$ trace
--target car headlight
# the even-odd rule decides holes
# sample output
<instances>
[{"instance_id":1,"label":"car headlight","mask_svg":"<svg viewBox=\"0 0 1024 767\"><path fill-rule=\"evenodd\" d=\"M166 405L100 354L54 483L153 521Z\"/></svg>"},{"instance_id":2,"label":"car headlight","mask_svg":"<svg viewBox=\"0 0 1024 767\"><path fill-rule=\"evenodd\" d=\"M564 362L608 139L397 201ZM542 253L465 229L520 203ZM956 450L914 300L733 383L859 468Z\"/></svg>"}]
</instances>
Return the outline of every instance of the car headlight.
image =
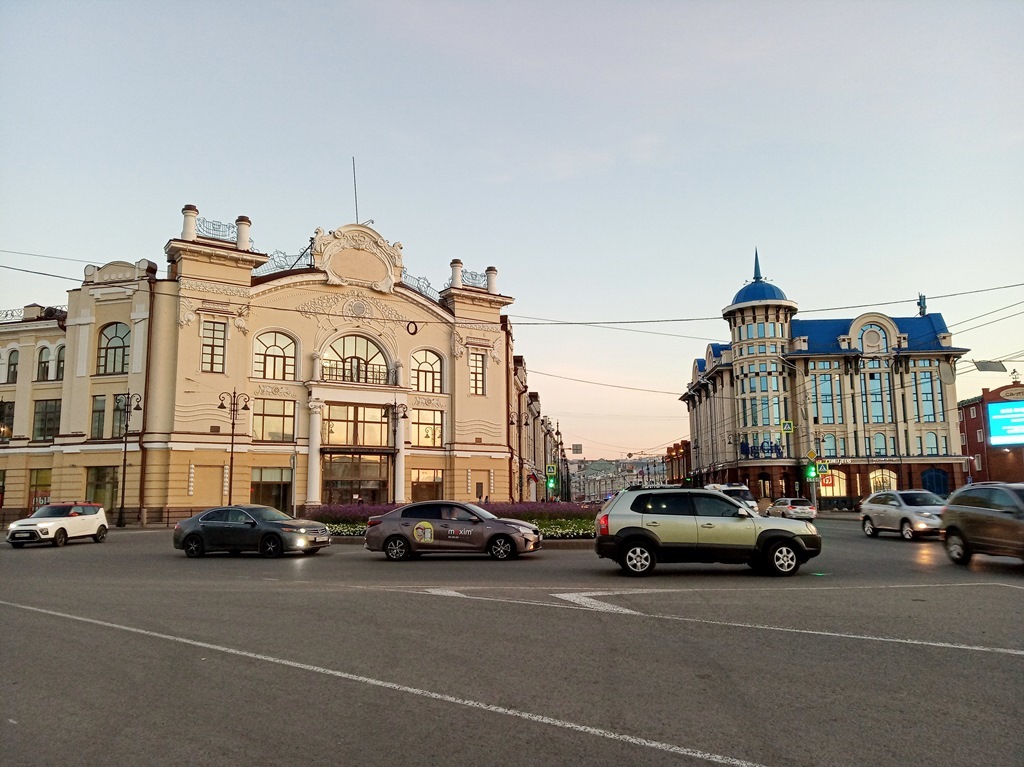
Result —
<instances>
[{"instance_id":1,"label":"car headlight","mask_svg":"<svg viewBox=\"0 0 1024 767\"><path fill-rule=\"evenodd\" d=\"M280 529L285 532L299 533L303 534L307 533L305 528L301 528L285 526Z\"/></svg>"},{"instance_id":2,"label":"car headlight","mask_svg":"<svg viewBox=\"0 0 1024 767\"><path fill-rule=\"evenodd\" d=\"M918 516L925 519L932 519L936 518L935 515L929 512L918 512Z\"/></svg>"},{"instance_id":3,"label":"car headlight","mask_svg":"<svg viewBox=\"0 0 1024 767\"><path fill-rule=\"evenodd\" d=\"M805 522L805 524L807 528L810 533L815 535L817 534L817 530L815 526L810 522Z\"/></svg>"}]
</instances>

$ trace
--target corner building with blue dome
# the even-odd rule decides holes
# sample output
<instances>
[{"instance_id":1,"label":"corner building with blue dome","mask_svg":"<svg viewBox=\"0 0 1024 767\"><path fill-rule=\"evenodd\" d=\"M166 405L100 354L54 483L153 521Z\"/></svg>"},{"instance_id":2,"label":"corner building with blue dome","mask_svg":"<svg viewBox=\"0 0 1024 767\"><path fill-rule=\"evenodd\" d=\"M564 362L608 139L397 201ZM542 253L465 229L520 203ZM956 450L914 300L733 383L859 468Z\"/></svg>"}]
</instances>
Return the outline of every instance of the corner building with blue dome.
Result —
<instances>
[{"instance_id":1,"label":"corner building with blue dome","mask_svg":"<svg viewBox=\"0 0 1024 767\"><path fill-rule=\"evenodd\" d=\"M756 251L753 280L743 286L722 313L730 328L730 342L709 344L704 357L694 360L691 379L681 400L687 405L690 423L692 483L742 482L759 498L818 497L819 508L852 508L857 499L881 489L925 488L944 495L965 482L967 471L958 433L955 363L968 349L956 347L940 313L896 318L871 310L852 319L796 319L798 304L762 276ZM812 461L821 472L813 489L806 470Z\"/></svg>"}]
</instances>

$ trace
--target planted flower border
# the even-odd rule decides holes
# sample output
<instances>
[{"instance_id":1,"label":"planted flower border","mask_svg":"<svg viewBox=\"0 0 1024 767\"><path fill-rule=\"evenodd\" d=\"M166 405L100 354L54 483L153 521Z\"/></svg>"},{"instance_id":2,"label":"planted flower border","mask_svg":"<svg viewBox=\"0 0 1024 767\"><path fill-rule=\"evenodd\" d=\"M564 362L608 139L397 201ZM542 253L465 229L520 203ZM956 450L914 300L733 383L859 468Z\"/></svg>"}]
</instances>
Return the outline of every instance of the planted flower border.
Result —
<instances>
[{"instance_id":1,"label":"planted flower border","mask_svg":"<svg viewBox=\"0 0 1024 767\"><path fill-rule=\"evenodd\" d=\"M498 517L518 519L535 524L546 539L591 539L595 537L594 522L597 512L596 507L586 507L571 503L539 503L478 504ZM398 504L366 505L325 505L318 508L312 518L327 525L333 536L364 536L367 522L368 517L383 514L396 508Z\"/></svg>"}]
</instances>

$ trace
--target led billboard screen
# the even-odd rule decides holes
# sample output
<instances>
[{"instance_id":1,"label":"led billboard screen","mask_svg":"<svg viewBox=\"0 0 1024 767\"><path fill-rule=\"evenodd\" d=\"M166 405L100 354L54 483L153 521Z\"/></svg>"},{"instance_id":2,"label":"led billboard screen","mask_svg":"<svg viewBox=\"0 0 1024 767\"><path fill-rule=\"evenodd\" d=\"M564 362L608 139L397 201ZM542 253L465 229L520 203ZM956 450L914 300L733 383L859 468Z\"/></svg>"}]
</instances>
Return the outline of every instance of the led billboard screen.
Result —
<instances>
[{"instance_id":1,"label":"led billboard screen","mask_svg":"<svg viewBox=\"0 0 1024 767\"><path fill-rule=\"evenodd\" d=\"M989 429L989 443L994 446L1009 446L1024 445L1024 400L1020 401L994 402L987 404L987 410Z\"/></svg>"}]
</instances>

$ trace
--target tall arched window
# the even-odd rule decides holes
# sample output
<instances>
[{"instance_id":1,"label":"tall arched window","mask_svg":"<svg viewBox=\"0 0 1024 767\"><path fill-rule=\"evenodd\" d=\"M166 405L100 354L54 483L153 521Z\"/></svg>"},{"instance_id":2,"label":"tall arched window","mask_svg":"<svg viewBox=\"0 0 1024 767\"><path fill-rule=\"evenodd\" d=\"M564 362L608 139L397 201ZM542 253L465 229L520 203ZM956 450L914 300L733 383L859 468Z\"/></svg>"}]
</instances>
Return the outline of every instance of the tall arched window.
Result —
<instances>
[{"instance_id":1,"label":"tall arched window","mask_svg":"<svg viewBox=\"0 0 1024 767\"><path fill-rule=\"evenodd\" d=\"M65 355L66 347L62 345L58 348L56 360L56 367L55 380L64 380Z\"/></svg>"},{"instance_id":2,"label":"tall arched window","mask_svg":"<svg viewBox=\"0 0 1024 767\"><path fill-rule=\"evenodd\" d=\"M386 357L378 346L367 338L360 336L346 336L332 343L322 357L322 373L325 380L332 381L367 383L386 385L388 381L388 369Z\"/></svg>"},{"instance_id":3,"label":"tall arched window","mask_svg":"<svg viewBox=\"0 0 1024 767\"><path fill-rule=\"evenodd\" d=\"M120 374L128 372L128 363L130 344L130 329L125 323L113 323L102 328L99 338L97 361L97 374Z\"/></svg>"},{"instance_id":4,"label":"tall arched window","mask_svg":"<svg viewBox=\"0 0 1024 767\"><path fill-rule=\"evenodd\" d=\"M419 350L412 355L411 382L413 389L420 392L439 393L443 392L442 363L441 355L429 350Z\"/></svg>"},{"instance_id":5,"label":"tall arched window","mask_svg":"<svg viewBox=\"0 0 1024 767\"><path fill-rule=\"evenodd\" d=\"M257 336L254 342L254 377L276 380L295 380L295 365L296 345L294 340L288 335L278 332L268 332Z\"/></svg>"},{"instance_id":6,"label":"tall arched window","mask_svg":"<svg viewBox=\"0 0 1024 767\"><path fill-rule=\"evenodd\" d=\"M10 352L7 362L7 370L6 383L16 383L18 378L19 354L20 353L16 350Z\"/></svg>"},{"instance_id":7,"label":"tall arched window","mask_svg":"<svg viewBox=\"0 0 1024 767\"><path fill-rule=\"evenodd\" d=\"M873 454L877 456L883 456L887 454L885 434L880 433L876 433L873 438Z\"/></svg>"},{"instance_id":8,"label":"tall arched window","mask_svg":"<svg viewBox=\"0 0 1024 767\"><path fill-rule=\"evenodd\" d=\"M938 443L937 434L934 432L927 432L925 436L926 450L926 455L938 455Z\"/></svg>"},{"instance_id":9,"label":"tall arched window","mask_svg":"<svg viewBox=\"0 0 1024 767\"><path fill-rule=\"evenodd\" d=\"M50 363L51 359L51 353L49 348L44 347L39 350L37 357L36 381L45 381L49 380Z\"/></svg>"}]
</instances>

